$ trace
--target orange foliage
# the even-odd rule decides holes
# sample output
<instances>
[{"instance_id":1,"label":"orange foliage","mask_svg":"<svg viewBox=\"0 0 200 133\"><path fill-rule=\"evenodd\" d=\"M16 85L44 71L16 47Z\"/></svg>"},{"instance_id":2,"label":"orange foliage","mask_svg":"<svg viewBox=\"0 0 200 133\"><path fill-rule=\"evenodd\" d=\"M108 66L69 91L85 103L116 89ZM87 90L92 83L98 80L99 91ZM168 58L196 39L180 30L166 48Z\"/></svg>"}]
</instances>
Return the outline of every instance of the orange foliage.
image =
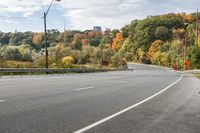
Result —
<instances>
[{"instance_id":1,"label":"orange foliage","mask_svg":"<svg viewBox=\"0 0 200 133\"><path fill-rule=\"evenodd\" d=\"M188 70L191 65L190 61L188 60L187 59L184 63L186 71L187 70Z\"/></svg>"},{"instance_id":2,"label":"orange foliage","mask_svg":"<svg viewBox=\"0 0 200 133\"><path fill-rule=\"evenodd\" d=\"M179 12L178 16L181 16L184 20L184 21L188 22L192 22L193 21L193 17L192 14L181 13L181 15Z\"/></svg>"},{"instance_id":3,"label":"orange foliage","mask_svg":"<svg viewBox=\"0 0 200 133\"><path fill-rule=\"evenodd\" d=\"M162 45L162 41L161 40L157 40L155 41L154 41L149 49L148 55L150 56L148 57L154 57L154 54L158 51L160 46Z\"/></svg>"},{"instance_id":4,"label":"orange foliage","mask_svg":"<svg viewBox=\"0 0 200 133\"><path fill-rule=\"evenodd\" d=\"M120 48L120 43L123 39L123 38L121 33L116 33L116 35L114 39L113 38L112 49L115 50L119 50Z\"/></svg>"},{"instance_id":5,"label":"orange foliage","mask_svg":"<svg viewBox=\"0 0 200 133\"><path fill-rule=\"evenodd\" d=\"M42 38L42 34L40 33L36 33L34 34L33 35L32 42L36 45L37 45L41 44Z\"/></svg>"}]
</instances>

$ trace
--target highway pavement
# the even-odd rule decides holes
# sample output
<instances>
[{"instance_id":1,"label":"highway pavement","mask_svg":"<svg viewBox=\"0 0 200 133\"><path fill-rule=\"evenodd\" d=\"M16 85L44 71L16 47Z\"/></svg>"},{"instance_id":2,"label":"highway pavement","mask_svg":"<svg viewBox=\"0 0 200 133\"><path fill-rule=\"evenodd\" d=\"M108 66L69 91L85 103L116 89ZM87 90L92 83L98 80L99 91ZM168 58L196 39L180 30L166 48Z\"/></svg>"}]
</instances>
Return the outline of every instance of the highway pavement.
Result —
<instances>
[{"instance_id":1,"label":"highway pavement","mask_svg":"<svg viewBox=\"0 0 200 133\"><path fill-rule=\"evenodd\" d=\"M90 133L200 133L200 80L192 76L183 76L165 68L138 64L130 64L128 68L134 68L134 71L126 71L110 72L83 74L60 75L13 77L4 77L0 78L0 133L83 133L81 132Z\"/></svg>"}]
</instances>

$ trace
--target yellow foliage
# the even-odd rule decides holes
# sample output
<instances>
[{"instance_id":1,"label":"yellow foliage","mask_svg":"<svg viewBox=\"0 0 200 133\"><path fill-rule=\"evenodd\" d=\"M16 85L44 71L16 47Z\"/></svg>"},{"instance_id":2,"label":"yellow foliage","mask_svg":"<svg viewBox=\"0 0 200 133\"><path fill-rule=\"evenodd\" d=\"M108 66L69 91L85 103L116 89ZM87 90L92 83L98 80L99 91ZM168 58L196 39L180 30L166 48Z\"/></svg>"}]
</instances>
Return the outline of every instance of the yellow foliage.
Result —
<instances>
[{"instance_id":1,"label":"yellow foliage","mask_svg":"<svg viewBox=\"0 0 200 133\"><path fill-rule=\"evenodd\" d=\"M200 48L200 34L198 37L198 45Z\"/></svg>"},{"instance_id":2,"label":"yellow foliage","mask_svg":"<svg viewBox=\"0 0 200 133\"><path fill-rule=\"evenodd\" d=\"M111 44L105 44L104 48L106 49L110 49L111 48Z\"/></svg>"},{"instance_id":3,"label":"yellow foliage","mask_svg":"<svg viewBox=\"0 0 200 133\"><path fill-rule=\"evenodd\" d=\"M62 59L62 63L64 66L65 67L71 67L74 62L74 58L70 56L67 56Z\"/></svg>"},{"instance_id":4,"label":"yellow foliage","mask_svg":"<svg viewBox=\"0 0 200 133\"><path fill-rule=\"evenodd\" d=\"M150 58L154 56L154 54L158 51L160 46L162 45L162 41L161 40L157 40L155 41L154 41L149 49L149 50L148 54Z\"/></svg>"},{"instance_id":5,"label":"yellow foliage","mask_svg":"<svg viewBox=\"0 0 200 133\"><path fill-rule=\"evenodd\" d=\"M64 44L63 43L59 43L54 47L60 49L64 49Z\"/></svg>"}]
</instances>

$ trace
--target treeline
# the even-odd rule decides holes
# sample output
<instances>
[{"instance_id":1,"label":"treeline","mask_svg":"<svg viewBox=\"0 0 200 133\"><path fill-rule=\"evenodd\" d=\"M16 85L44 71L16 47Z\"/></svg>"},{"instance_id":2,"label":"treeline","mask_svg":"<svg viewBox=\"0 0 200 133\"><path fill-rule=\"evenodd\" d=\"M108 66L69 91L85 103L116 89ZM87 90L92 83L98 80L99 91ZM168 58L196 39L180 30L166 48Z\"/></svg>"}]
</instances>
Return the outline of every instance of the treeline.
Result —
<instances>
[{"instance_id":1,"label":"treeline","mask_svg":"<svg viewBox=\"0 0 200 133\"><path fill-rule=\"evenodd\" d=\"M185 68L190 69L200 69L200 49L196 37L196 14L186 14L183 13L179 14L169 14L157 16L151 16L141 20L133 20L130 24L126 25L120 30L107 30L103 33L90 30L82 31L69 30L64 32L60 32L56 30L48 30L48 46L50 67L54 68L59 67L79 67L80 65L91 64L96 64L95 66L102 67L100 66L118 67L123 59L124 60L152 64L161 65L181 69ZM42 33L25 32L7 33L0 32L0 55L1 67L45 67L44 40L44 34ZM200 19L200 14L197 15Z\"/></svg>"},{"instance_id":2,"label":"treeline","mask_svg":"<svg viewBox=\"0 0 200 133\"><path fill-rule=\"evenodd\" d=\"M185 69L200 69L200 41L199 44L196 38L196 16L200 17L200 14L196 15L197 14L188 14L182 13L180 14L169 14L157 16L151 16L145 19L141 20L134 20L131 24L127 25L122 28L122 34L125 39L123 44L121 48L115 56L119 56L124 53L125 53L124 57L131 61L153 64L171 67L178 69L183 69L185 66ZM199 24L198 26L198 32L199 30Z\"/></svg>"}]
</instances>

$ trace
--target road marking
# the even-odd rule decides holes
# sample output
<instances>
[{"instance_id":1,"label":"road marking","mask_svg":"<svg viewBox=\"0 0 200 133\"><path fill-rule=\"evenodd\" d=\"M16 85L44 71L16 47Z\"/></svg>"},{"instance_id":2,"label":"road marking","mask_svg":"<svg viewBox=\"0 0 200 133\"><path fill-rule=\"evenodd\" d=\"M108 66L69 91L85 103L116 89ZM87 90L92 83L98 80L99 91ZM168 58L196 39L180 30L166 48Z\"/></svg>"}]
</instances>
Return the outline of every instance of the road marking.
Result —
<instances>
[{"instance_id":1,"label":"road marking","mask_svg":"<svg viewBox=\"0 0 200 133\"><path fill-rule=\"evenodd\" d=\"M126 83L128 81L121 81L117 82L118 84L122 83Z\"/></svg>"},{"instance_id":2,"label":"road marking","mask_svg":"<svg viewBox=\"0 0 200 133\"><path fill-rule=\"evenodd\" d=\"M84 90L93 89L95 87L86 87L82 88L74 89L75 91L79 91Z\"/></svg>"},{"instance_id":3,"label":"road marking","mask_svg":"<svg viewBox=\"0 0 200 133\"><path fill-rule=\"evenodd\" d=\"M85 127L74 132L75 133L82 133L88 130L101 124L115 117L119 116L119 115L124 113L144 103L150 100L155 97L164 92L177 83L182 80L183 76L182 74L181 77L176 81L171 84L162 90L155 94L149 97L148 98L141 101L129 107L114 114L107 117L92 124Z\"/></svg>"},{"instance_id":4,"label":"road marking","mask_svg":"<svg viewBox=\"0 0 200 133\"><path fill-rule=\"evenodd\" d=\"M0 100L0 102L4 102L6 100Z\"/></svg>"}]
</instances>

